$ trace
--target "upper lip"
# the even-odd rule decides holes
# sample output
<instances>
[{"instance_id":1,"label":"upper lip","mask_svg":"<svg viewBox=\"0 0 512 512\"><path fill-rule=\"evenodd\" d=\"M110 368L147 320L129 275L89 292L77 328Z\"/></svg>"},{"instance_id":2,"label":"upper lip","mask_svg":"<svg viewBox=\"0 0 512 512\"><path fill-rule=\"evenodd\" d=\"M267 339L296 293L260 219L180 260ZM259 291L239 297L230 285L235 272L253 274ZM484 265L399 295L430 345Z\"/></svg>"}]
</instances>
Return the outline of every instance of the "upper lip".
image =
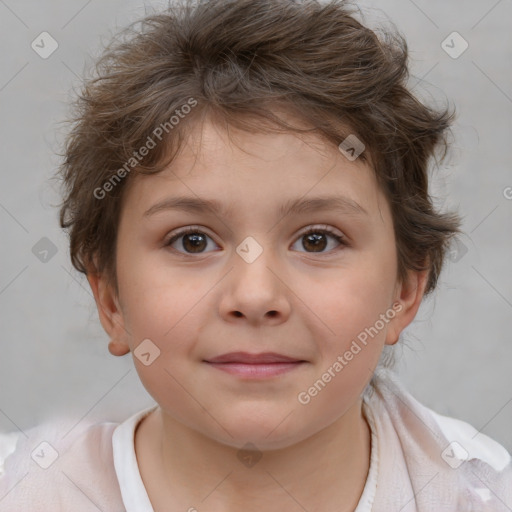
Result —
<instances>
[{"instance_id":1,"label":"upper lip","mask_svg":"<svg viewBox=\"0 0 512 512\"><path fill-rule=\"evenodd\" d=\"M271 363L290 362L301 362L302 360L271 352L255 354L244 352L231 352L206 360L206 362L215 363L234 363L257 364Z\"/></svg>"}]
</instances>

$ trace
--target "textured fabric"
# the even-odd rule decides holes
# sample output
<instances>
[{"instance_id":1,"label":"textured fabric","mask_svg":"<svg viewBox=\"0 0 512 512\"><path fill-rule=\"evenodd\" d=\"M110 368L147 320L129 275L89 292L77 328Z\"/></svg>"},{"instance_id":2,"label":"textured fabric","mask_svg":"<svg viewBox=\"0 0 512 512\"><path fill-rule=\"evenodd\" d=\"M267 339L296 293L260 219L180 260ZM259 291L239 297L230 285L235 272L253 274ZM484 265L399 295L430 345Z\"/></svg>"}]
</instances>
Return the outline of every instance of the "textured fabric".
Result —
<instances>
[{"instance_id":1,"label":"textured fabric","mask_svg":"<svg viewBox=\"0 0 512 512\"><path fill-rule=\"evenodd\" d=\"M400 381L391 371L383 370L376 375L375 391L367 404L376 420L377 436L379 440L379 458L381 462L374 511L427 512L510 512L512 508L512 467L511 456L504 447L484 434L479 434L469 423L437 414L421 404L407 392Z\"/></svg>"},{"instance_id":2,"label":"textured fabric","mask_svg":"<svg viewBox=\"0 0 512 512\"><path fill-rule=\"evenodd\" d=\"M4 464L4 474L0 479L0 512L25 512L103 511L121 512L125 510L121 498L118 482L113 463L112 444L112 434L117 425L113 423L103 423L78 430L63 438L66 433L56 426L64 424L55 422L31 429L26 432L28 438L20 434L16 451L7 458Z\"/></svg>"},{"instance_id":3,"label":"textured fabric","mask_svg":"<svg viewBox=\"0 0 512 512\"><path fill-rule=\"evenodd\" d=\"M512 510L512 463L510 455L500 444L478 432L468 423L437 414L421 404L410 395L392 372L384 369L375 376L373 394L365 395L363 412L371 428L371 463L368 478L356 512L504 512ZM65 438L55 422L26 431L27 438L20 434L16 448L5 460L4 475L0 477L0 512L62 512L66 511L81 512L153 512L138 469L134 448L134 434L136 426L154 407L139 412L120 424L104 423L76 428ZM12 435L0 439L0 455L13 448Z\"/></svg>"}]
</instances>

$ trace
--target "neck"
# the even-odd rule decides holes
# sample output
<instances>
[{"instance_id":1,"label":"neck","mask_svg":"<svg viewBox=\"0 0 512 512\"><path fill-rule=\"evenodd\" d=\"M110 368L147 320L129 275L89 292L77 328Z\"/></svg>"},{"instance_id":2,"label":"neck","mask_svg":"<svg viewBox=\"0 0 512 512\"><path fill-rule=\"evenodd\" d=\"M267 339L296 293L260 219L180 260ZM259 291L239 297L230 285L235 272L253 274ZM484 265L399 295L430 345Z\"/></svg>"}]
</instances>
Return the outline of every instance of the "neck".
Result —
<instances>
[{"instance_id":1,"label":"neck","mask_svg":"<svg viewBox=\"0 0 512 512\"><path fill-rule=\"evenodd\" d=\"M247 512L264 510L272 512L300 505L307 511L336 509L342 511L353 511L357 505L367 477L370 461L370 429L361 411L361 400L328 427L301 441L285 448L251 452L224 444L187 427L159 409L146 418L136 433L136 449L139 436L137 457L145 485L156 512L164 508L164 503L182 503L182 510L188 510L203 503L210 512L239 510L242 506Z\"/></svg>"}]
</instances>

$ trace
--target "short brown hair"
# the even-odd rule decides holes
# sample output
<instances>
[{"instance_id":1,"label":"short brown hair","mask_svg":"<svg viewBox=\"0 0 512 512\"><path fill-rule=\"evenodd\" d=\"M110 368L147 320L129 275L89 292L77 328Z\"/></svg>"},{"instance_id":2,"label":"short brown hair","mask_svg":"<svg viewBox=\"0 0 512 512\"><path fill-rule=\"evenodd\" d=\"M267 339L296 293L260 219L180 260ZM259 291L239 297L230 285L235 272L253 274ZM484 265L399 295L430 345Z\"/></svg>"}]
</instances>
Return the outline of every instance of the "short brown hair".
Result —
<instances>
[{"instance_id":1,"label":"short brown hair","mask_svg":"<svg viewBox=\"0 0 512 512\"><path fill-rule=\"evenodd\" d=\"M442 161L448 149L446 133L455 114L447 108L437 111L418 100L406 86L408 51L405 39L396 31L383 31L381 37L355 19L355 9L346 1L234 0L186 1L133 23L114 38L95 65L96 75L86 80L74 104L73 126L67 136L60 173L66 190L60 212L60 226L69 231L71 260L78 271L104 273L118 293L115 262L117 233L124 188L134 174L159 172L172 161L193 122L209 117L243 129L257 131L279 129L298 132L312 131L337 145L352 133L367 146L360 157L371 165L391 207L397 246L399 280L404 281L408 269L430 271L425 294L435 289L451 236L460 231L458 214L436 212L429 194L429 162L440 148ZM302 128L285 123L276 113L279 104L303 121ZM165 127L165 136L140 160L133 155L156 137L158 127Z\"/></svg>"}]
</instances>

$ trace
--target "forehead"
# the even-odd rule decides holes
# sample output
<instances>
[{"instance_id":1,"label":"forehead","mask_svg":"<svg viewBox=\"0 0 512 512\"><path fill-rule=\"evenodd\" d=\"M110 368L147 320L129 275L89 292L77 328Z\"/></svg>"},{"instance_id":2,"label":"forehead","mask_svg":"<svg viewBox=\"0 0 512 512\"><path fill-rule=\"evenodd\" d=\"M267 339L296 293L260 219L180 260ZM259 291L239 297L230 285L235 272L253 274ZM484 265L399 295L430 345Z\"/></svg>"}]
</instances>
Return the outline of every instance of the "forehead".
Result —
<instances>
[{"instance_id":1,"label":"forehead","mask_svg":"<svg viewBox=\"0 0 512 512\"><path fill-rule=\"evenodd\" d=\"M264 203L269 207L274 202L275 210L281 213L293 203L297 204L300 198L309 199L309 205L312 209L316 198L336 195L345 199L346 211L350 209L349 203L371 214L374 209L379 210L385 200L378 186L373 169L361 159L351 161L333 144L313 133L279 132L270 133L263 131L253 133L207 119L193 126L179 151L169 165L159 174L133 176L125 198L139 214L173 196L196 198L191 203L212 200L209 205L226 214L234 214L238 208ZM331 201L331 206L339 206L341 201ZM316 201L317 206L321 206L321 201Z\"/></svg>"}]
</instances>

